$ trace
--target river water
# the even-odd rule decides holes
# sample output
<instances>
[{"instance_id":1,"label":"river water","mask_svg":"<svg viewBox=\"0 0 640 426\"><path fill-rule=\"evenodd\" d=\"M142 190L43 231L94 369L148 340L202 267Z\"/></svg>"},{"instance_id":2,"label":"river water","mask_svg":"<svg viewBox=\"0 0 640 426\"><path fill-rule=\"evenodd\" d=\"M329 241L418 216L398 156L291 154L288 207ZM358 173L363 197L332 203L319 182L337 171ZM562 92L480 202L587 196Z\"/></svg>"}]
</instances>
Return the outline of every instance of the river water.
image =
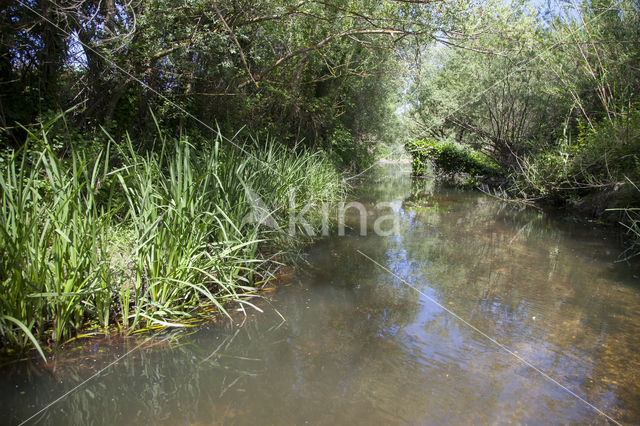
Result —
<instances>
[{"instance_id":1,"label":"river water","mask_svg":"<svg viewBox=\"0 0 640 426\"><path fill-rule=\"evenodd\" d=\"M333 424L608 423L607 415L622 423L640 423L640 283L638 267L616 262L621 251L614 234L494 199L479 193L452 189L429 180L412 180L406 165L384 165L370 170L352 197L368 207L367 236L360 235L354 209L349 210L352 230L320 240L304 255L307 263L269 295L261 313L238 314L234 321L208 325L180 334L160 333L140 347L140 339L115 337L105 340L85 340L72 345L46 366L25 361L0 370L0 423L17 424L28 419L30 424ZM389 237L374 234L373 220L392 211L397 215L397 232ZM381 201L391 203L385 208L374 208Z\"/></svg>"}]
</instances>

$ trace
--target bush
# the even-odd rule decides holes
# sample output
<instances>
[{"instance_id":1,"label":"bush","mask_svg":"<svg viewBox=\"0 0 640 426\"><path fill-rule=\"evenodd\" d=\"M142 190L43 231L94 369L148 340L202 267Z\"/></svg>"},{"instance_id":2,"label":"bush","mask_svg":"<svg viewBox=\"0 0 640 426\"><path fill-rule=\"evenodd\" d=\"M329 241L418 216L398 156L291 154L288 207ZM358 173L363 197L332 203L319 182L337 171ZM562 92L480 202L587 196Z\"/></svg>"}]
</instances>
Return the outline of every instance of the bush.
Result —
<instances>
[{"instance_id":1,"label":"bush","mask_svg":"<svg viewBox=\"0 0 640 426\"><path fill-rule=\"evenodd\" d=\"M612 121L604 121L591 128L582 128L574 143L561 143L554 151L542 151L521 159L519 169L514 174L516 193L562 203L572 199L579 199L596 192L618 192L619 188L640 180L640 113L637 109ZM620 191L626 194L634 191Z\"/></svg>"},{"instance_id":2,"label":"bush","mask_svg":"<svg viewBox=\"0 0 640 426\"><path fill-rule=\"evenodd\" d=\"M437 173L450 177L458 173L464 173L473 176L497 176L500 172L500 168L490 159L481 153L470 150L450 142L439 143L426 138L424 139L410 142L405 146L412 156L412 166L413 174L417 176L422 176L427 174L429 164L433 165Z\"/></svg>"},{"instance_id":3,"label":"bush","mask_svg":"<svg viewBox=\"0 0 640 426\"><path fill-rule=\"evenodd\" d=\"M373 141L362 140L354 138L349 130L341 125L337 125L334 129L329 139L330 152L332 160L339 168L354 171L365 169L371 165L375 160Z\"/></svg>"},{"instance_id":4,"label":"bush","mask_svg":"<svg viewBox=\"0 0 640 426\"><path fill-rule=\"evenodd\" d=\"M620 223L626 228L628 237L629 237L627 248L623 254L624 260L628 260L632 258L640 255L640 207L629 207L622 209L612 209L624 212L623 220ZM636 193L636 195L640 200L640 188L632 182L628 182L632 185Z\"/></svg>"}]
</instances>

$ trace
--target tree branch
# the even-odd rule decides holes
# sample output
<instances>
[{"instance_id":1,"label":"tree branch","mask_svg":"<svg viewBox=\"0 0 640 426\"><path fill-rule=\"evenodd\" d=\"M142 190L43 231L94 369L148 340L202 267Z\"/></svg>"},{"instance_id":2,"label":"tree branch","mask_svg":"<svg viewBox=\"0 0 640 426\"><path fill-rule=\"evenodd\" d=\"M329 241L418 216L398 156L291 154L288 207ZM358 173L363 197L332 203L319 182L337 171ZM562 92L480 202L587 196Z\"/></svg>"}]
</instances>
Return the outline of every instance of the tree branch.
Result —
<instances>
[{"instance_id":1,"label":"tree branch","mask_svg":"<svg viewBox=\"0 0 640 426\"><path fill-rule=\"evenodd\" d=\"M363 34L370 34L391 35L411 33L409 31L393 29L384 29L364 29L350 30L335 34L332 34L320 41L304 48L299 49L280 58L272 65L260 74L258 76L256 80L251 80L254 82L261 80L282 64L297 56L319 49L331 41L340 38ZM245 81L244 83L240 84L238 88L242 88L252 81Z\"/></svg>"},{"instance_id":2,"label":"tree branch","mask_svg":"<svg viewBox=\"0 0 640 426\"><path fill-rule=\"evenodd\" d=\"M239 50L239 53L245 69L249 76L251 82L258 88L258 83L254 78L250 70L243 50L234 32L231 28L227 23L217 6L217 0L212 0L212 4L215 11L224 26L230 34Z\"/></svg>"}]
</instances>

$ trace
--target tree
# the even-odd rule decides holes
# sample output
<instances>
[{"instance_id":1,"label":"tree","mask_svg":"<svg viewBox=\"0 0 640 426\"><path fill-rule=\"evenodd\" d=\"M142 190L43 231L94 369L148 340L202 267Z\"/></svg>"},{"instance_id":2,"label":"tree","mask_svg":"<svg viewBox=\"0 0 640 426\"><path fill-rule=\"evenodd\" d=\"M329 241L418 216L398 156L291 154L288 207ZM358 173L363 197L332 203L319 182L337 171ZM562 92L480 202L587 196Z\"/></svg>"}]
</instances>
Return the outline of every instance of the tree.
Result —
<instances>
[{"instance_id":1,"label":"tree","mask_svg":"<svg viewBox=\"0 0 640 426\"><path fill-rule=\"evenodd\" d=\"M30 43L19 43L7 32L7 58L29 57L29 73L33 78L17 85L16 90L58 86L42 95L53 104L52 110L65 110L75 105L74 116L76 125L85 132L103 125L118 139L125 131L144 138L151 123L149 109L155 110L162 123L171 129L206 134L217 124L230 133L244 127L255 133L270 133L286 141L304 139L309 144L331 148L333 135L344 134L355 143L366 135L380 132L380 117L395 89L397 52L434 37L436 30L449 31L461 3L433 1L407 1L304 0L300 1L194 0L172 3L155 0L87 0L30 2L13 1L3 22L11 28L39 29L15 34ZM33 113L38 102L33 100L24 116L5 117L6 127L35 123L43 117ZM14 74L27 72L15 61L5 62ZM42 40L47 40L49 48L41 50ZM3 100L5 111L9 104Z\"/></svg>"}]
</instances>

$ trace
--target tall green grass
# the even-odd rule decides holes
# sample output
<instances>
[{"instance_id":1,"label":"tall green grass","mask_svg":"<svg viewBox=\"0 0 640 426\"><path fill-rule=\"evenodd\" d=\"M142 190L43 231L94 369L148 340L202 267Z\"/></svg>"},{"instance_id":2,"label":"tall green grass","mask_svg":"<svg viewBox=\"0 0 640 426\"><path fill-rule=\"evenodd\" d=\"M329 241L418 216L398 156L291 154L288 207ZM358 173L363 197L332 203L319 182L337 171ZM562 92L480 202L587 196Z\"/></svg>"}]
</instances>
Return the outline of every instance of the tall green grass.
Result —
<instances>
[{"instance_id":1,"label":"tall green grass","mask_svg":"<svg viewBox=\"0 0 640 426\"><path fill-rule=\"evenodd\" d=\"M287 215L300 206L334 200L342 195L344 181L322 153L285 148L274 141L248 141L241 150L219 136L204 148L196 149L185 140L170 141L160 137L159 151L138 153L130 139L118 144L114 142L103 151L93 155L72 150L63 159L48 146L47 134L31 134L31 142L21 151L11 153L0 172L1 201L0 208L0 343L6 349L36 347L44 358L43 342L63 342L89 323L105 326L116 324L127 331L151 325L178 326L202 312L203 305L211 305L226 315L229 301L252 307L248 297L268 277L275 263L271 256L293 242L285 227L273 228L245 219L252 212L248 193L260 197L278 223L286 224Z\"/></svg>"},{"instance_id":2,"label":"tall green grass","mask_svg":"<svg viewBox=\"0 0 640 426\"><path fill-rule=\"evenodd\" d=\"M623 220L619 223L626 228L628 237L628 246L621 256L622 261L627 261L640 255L640 207L627 207L620 209L610 209L610 211L620 211L624 213ZM628 181L635 191L637 196L640 197L640 188L631 179L627 178Z\"/></svg>"}]
</instances>

